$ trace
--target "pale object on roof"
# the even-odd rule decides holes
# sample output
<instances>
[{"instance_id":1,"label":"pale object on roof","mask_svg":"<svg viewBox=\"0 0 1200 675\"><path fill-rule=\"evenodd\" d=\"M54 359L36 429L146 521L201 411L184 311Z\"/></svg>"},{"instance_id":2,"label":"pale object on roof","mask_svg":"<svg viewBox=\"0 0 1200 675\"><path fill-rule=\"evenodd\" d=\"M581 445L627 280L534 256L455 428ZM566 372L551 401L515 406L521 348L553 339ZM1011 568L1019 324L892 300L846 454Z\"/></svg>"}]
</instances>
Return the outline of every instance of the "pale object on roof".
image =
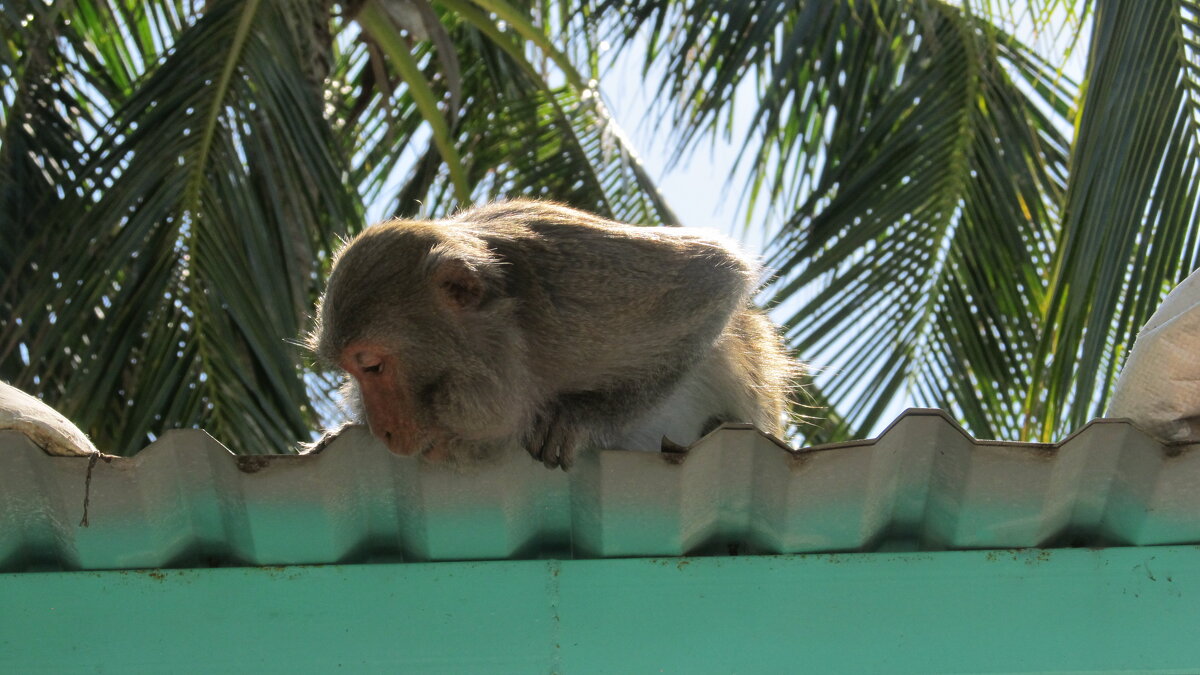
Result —
<instances>
[{"instance_id":1,"label":"pale object on roof","mask_svg":"<svg viewBox=\"0 0 1200 675\"><path fill-rule=\"evenodd\" d=\"M15 430L23 433L49 454L59 456L83 456L97 454L97 450L83 432L58 412L40 400L3 382L0 382L0 430Z\"/></svg>"},{"instance_id":2,"label":"pale object on roof","mask_svg":"<svg viewBox=\"0 0 1200 675\"><path fill-rule=\"evenodd\" d=\"M1141 330L1118 379L1107 416L1127 418L1162 439L1172 441L1200 439L1200 271L1195 271L1172 291Z\"/></svg>"}]
</instances>

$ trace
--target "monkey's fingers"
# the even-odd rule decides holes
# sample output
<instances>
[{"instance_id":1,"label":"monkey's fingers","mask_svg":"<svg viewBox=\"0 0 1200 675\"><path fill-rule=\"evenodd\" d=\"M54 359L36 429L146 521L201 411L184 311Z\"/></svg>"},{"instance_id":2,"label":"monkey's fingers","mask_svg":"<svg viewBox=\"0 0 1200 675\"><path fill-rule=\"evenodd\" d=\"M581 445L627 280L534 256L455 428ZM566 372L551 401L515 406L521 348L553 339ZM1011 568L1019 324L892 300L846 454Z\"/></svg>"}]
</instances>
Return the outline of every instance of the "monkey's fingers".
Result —
<instances>
[{"instance_id":1,"label":"monkey's fingers","mask_svg":"<svg viewBox=\"0 0 1200 675\"><path fill-rule=\"evenodd\" d=\"M537 461L542 461L543 456L543 452L546 446L546 442L550 429L550 421L548 417L539 415L532 427L523 437L521 442L529 454Z\"/></svg>"},{"instance_id":2,"label":"monkey's fingers","mask_svg":"<svg viewBox=\"0 0 1200 675\"><path fill-rule=\"evenodd\" d=\"M547 438L546 446L543 451L543 464L551 470L558 466L564 471L568 470L574 461L575 437L574 429L568 425L560 422L552 426Z\"/></svg>"},{"instance_id":3,"label":"monkey's fingers","mask_svg":"<svg viewBox=\"0 0 1200 675\"><path fill-rule=\"evenodd\" d=\"M565 471L573 463L574 457L575 433L571 426L563 422L561 416L554 414L541 415L524 441L526 449L535 460L540 460L549 470L561 466Z\"/></svg>"}]
</instances>

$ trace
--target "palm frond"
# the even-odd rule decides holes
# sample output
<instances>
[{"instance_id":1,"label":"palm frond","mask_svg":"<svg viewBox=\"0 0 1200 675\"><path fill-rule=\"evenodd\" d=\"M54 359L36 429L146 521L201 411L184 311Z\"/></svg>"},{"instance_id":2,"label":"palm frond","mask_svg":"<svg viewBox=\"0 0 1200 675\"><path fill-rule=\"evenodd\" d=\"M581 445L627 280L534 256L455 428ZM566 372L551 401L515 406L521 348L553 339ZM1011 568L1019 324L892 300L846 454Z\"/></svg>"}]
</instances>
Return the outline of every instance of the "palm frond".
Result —
<instances>
[{"instance_id":1,"label":"palm frond","mask_svg":"<svg viewBox=\"0 0 1200 675\"><path fill-rule=\"evenodd\" d=\"M1200 265L1200 245L1197 241L1200 153L1200 70L1196 31L1200 13L1200 4L1189 1L1138 3L1109 0L1097 2L1087 79L1088 86L1070 162L1071 174L1063 208L1063 224L1050 266L1052 276L1044 307L1045 328L1032 359L1035 369L1024 411L1028 421L1023 430L1027 438L1050 439L1104 413L1116 374L1134 337L1169 289Z\"/></svg>"},{"instance_id":2,"label":"palm frond","mask_svg":"<svg viewBox=\"0 0 1200 675\"><path fill-rule=\"evenodd\" d=\"M1033 60L1011 58L1025 50L1013 40L979 31L971 18L947 7L936 7L932 15L919 16L912 54L899 65L897 86L878 100L857 109L870 112L864 119L833 120L815 186L775 241L773 261L785 276L777 297L796 350L834 371L824 389L840 413L857 424L850 436L866 436L897 398L909 393L922 404L949 409L978 437L1010 437L1019 424L1019 401L1029 382L1028 345L1037 340L1036 310L1044 287L1035 256L1049 248L1054 224L1053 200L1064 180L1067 143L1041 111L1010 78L1011 69L1022 69L1038 81L1049 81L1052 74L1035 69ZM1050 109L1070 109L1070 92L1052 92ZM774 185L788 178L777 174Z\"/></svg>"},{"instance_id":3,"label":"palm frond","mask_svg":"<svg viewBox=\"0 0 1200 675\"><path fill-rule=\"evenodd\" d=\"M241 452L279 451L303 437L316 420L307 409L299 354L283 342L300 334L316 291L317 254L361 215L352 191L344 182L344 161L324 119L320 88L314 88L301 64L310 45L299 43L284 14L298 7L271 2L214 2L174 41L113 114L81 182L57 207L57 217L71 226L56 234L62 247L32 246L30 258L63 278L64 285L47 296L15 301L13 311L31 327L23 340L34 366L18 377L18 383L36 389L35 377L54 382L57 390L46 394L105 447L128 453L169 426L201 425ZM138 414L111 414L113 405L134 409Z\"/></svg>"},{"instance_id":4,"label":"palm frond","mask_svg":"<svg viewBox=\"0 0 1200 675\"><path fill-rule=\"evenodd\" d=\"M364 148L365 167L387 167L394 182L396 170L405 171L392 212L401 215L440 215L451 211L462 203L461 194L447 192L441 175L448 172L443 134L453 136L454 156L466 172L473 202L509 196L534 196L561 201L614 218L647 224L676 223L676 219L596 92L547 38L520 9L505 3L492 3L501 11L495 16L483 13L467 3L455 0L444 3L453 11L442 14L442 22L457 50L462 90L471 92L454 113L453 130L438 120L426 151L404 167L387 158L420 141L420 134L431 113L413 99L411 69L391 80L390 69L362 68L357 77L379 81L381 73L398 88L391 98L389 123L369 130L370 146ZM412 60L423 68L418 84L447 81L438 75L442 64L431 41L414 44ZM550 58L567 84L551 85L547 73L534 67L530 53ZM372 20L371 42L385 37L386 23ZM497 23L506 21L522 30L502 30ZM444 104L452 97L435 92ZM378 105L359 102L360 108Z\"/></svg>"},{"instance_id":5,"label":"palm frond","mask_svg":"<svg viewBox=\"0 0 1200 675\"><path fill-rule=\"evenodd\" d=\"M640 3L623 16L622 35L649 30L649 57L665 67L672 116L687 129L678 140L685 146L727 124L741 82L751 81L758 107L744 141L742 161L748 164L749 213L758 198L793 213L770 245L769 262L779 273L772 302L795 350L821 368L820 391L843 421L834 438L866 436L903 395L911 391L923 404L948 408L978 436L1005 436L1019 428L1020 401L1029 381L1028 346L1038 340L1037 310L1046 283L1033 259L1052 247L1057 201L1065 182L1067 146L1059 127L1069 125L1075 86L1028 48L982 19L944 2L872 2L852 3Z\"/></svg>"},{"instance_id":6,"label":"palm frond","mask_svg":"<svg viewBox=\"0 0 1200 675\"><path fill-rule=\"evenodd\" d=\"M101 77L96 81L80 76L86 60L85 40L72 18L70 3L13 2L0 9L0 33L7 37L0 45L0 171L0 355L0 377L14 381L27 369L29 345L17 337L33 327L16 312L16 299L38 297L38 289L49 285L61 288L64 282L54 269L38 268L32 250L53 241L57 230L50 214L69 188L81 179L89 156L89 141L111 111Z\"/></svg>"}]
</instances>

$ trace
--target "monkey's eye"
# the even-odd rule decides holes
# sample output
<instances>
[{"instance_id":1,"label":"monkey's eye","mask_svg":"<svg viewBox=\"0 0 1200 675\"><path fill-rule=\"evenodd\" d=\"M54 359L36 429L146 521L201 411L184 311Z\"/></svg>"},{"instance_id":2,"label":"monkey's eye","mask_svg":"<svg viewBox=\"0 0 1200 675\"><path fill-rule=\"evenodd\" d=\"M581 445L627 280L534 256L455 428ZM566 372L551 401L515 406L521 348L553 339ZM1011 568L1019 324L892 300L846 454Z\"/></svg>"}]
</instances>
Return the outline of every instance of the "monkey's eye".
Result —
<instances>
[{"instance_id":1,"label":"monkey's eye","mask_svg":"<svg viewBox=\"0 0 1200 675\"><path fill-rule=\"evenodd\" d=\"M340 364L343 369L356 377L373 376L382 376L385 371L386 358L376 349L348 349Z\"/></svg>"}]
</instances>

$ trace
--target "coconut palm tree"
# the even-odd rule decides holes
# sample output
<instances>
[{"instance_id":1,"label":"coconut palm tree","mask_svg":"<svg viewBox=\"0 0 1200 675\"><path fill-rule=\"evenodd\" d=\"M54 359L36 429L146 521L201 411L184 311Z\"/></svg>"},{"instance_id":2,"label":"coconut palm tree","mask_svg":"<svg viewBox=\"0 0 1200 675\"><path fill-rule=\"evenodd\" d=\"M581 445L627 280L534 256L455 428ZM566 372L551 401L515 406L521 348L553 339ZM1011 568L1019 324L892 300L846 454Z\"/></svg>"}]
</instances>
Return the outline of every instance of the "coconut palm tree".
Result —
<instances>
[{"instance_id":1,"label":"coconut palm tree","mask_svg":"<svg viewBox=\"0 0 1200 675\"><path fill-rule=\"evenodd\" d=\"M645 46L648 74L681 153L726 128L741 81L752 81L757 112L743 139L748 213L756 199L789 216L773 234L767 260L781 275L767 293L799 354L839 370L806 395L826 407L800 432L812 441L864 434L907 389L921 402L948 408L979 436L1050 438L1101 412L1125 348L1166 289L1196 266L1196 3L1104 0L1070 9L1095 20L1086 78L1076 84L994 21L998 9L927 0L516 3L496 0L241 1L24 0L0 6L0 377L37 392L82 425L101 448L128 453L169 428L200 425L240 452L279 452L314 429L334 383L295 346L339 238L362 228L367 204L385 203L396 215L442 215L465 203L513 194L551 197L622 220L658 225L677 222L601 101L605 39L624 49Z\"/></svg>"}]
</instances>

